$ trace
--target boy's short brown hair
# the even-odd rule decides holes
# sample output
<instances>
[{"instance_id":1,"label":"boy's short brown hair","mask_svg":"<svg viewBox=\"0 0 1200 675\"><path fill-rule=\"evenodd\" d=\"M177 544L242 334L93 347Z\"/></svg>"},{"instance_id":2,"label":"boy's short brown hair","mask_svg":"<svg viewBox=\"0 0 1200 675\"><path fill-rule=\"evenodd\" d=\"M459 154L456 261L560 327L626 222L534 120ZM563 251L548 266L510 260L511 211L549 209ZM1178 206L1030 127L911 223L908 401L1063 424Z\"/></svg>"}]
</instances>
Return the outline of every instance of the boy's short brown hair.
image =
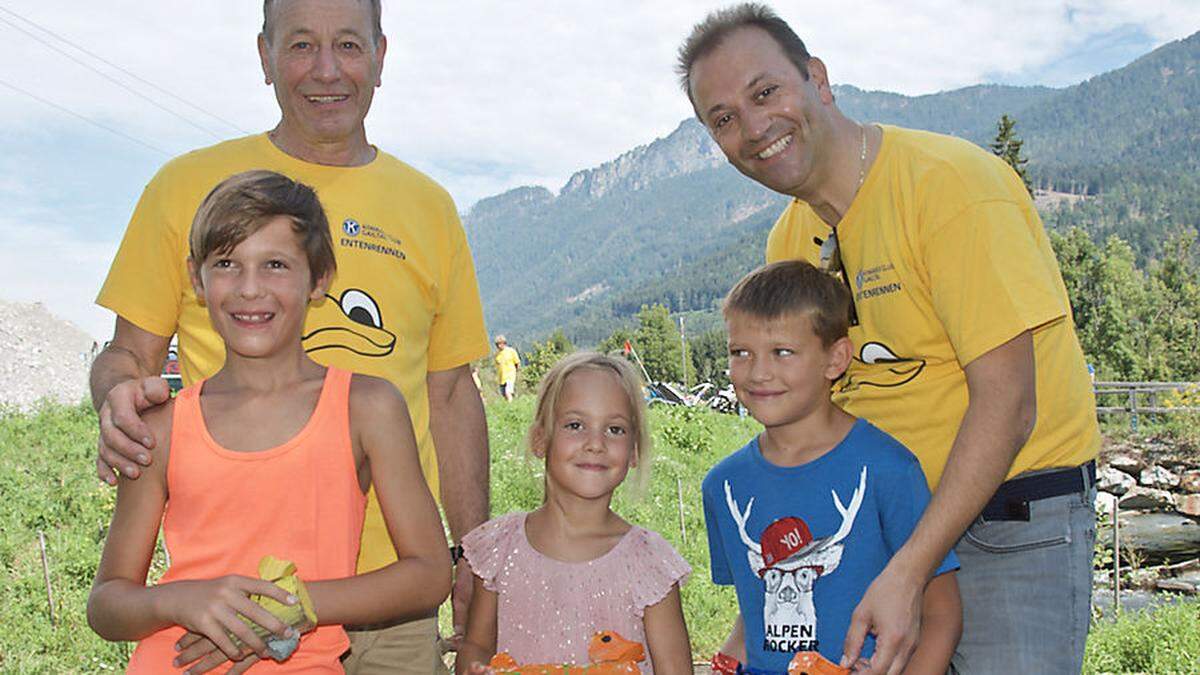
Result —
<instances>
[{"instance_id":1,"label":"boy's short brown hair","mask_svg":"<svg viewBox=\"0 0 1200 675\"><path fill-rule=\"evenodd\" d=\"M189 237L190 256L199 265L211 255L229 252L274 217L285 216L291 220L307 258L313 287L326 274L337 270L326 214L314 190L279 173L263 170L254 170L233 175L219 183L205 198L194 217Z\"/></svg>"},{"instance_id":2,"label":"boy's short brown hair","mask_svg":"<svg viewBox=\"0 0 1200 675\"><path fill-rule=\"evenodd\" d=\"M727 317L734 311L765 320L773 320L794 314L808 315L814 332L826 347L848 335L850 297L847 288L836 278L805 261L787 260L762 266L743 277L728 293L722 305L722 314Z\"/></svg>"}]
</instances>

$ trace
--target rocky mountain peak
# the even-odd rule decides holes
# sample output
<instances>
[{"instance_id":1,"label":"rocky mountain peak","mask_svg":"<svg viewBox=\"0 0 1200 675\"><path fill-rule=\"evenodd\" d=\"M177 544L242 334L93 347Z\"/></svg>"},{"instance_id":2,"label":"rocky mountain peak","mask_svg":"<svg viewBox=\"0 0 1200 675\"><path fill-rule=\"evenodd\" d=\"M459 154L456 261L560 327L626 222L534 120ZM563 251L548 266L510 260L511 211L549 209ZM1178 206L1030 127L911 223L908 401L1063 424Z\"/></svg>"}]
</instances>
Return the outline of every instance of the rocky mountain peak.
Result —
<instances>
[{"instance_id":1,"label":"rocky mountain peak","mask_svg":"<svg viewBox=\"0 0 1200 675\"><path fill-rule=\"evenodd\" d=\"M699 122L689 118L681 123L670 135L646 145L639 146L600 166L575 173L561 191L560 196L587 199L596 199L616 188L639 190L659 180L720 166L725 160L719 148Z\"/></svg>"},{"instance_id":2,"label":"rocky mountain peak","mask_svg":"<svg viewBox=\"0 0 1200 675\"><path fill-rule=\"evenodd\" d=\"M484 225L498 217L506 218L514 214L524 214L550 203L555 199L554 194L544 187L538 186L525 186L512 189L498 195L482 199L472 206L465 221L476 227Z\"/></svg>"}]
</instances>

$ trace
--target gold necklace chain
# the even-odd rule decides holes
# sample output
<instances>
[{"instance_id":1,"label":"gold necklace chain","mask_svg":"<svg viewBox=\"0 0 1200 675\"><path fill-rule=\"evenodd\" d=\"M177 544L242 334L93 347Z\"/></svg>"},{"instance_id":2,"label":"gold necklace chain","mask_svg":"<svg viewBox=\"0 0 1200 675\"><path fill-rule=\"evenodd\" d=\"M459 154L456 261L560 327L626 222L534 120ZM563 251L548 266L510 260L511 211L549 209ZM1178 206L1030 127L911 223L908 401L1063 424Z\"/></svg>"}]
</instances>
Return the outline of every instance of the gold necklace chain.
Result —
<instances>
[{"instance_id":1,"label":"gold necklace chain","mask_svg":"<svg viewBox=\"0 0 1200 675\"><path fill-rule=\"evenodd\" d=\"M867 151L866 126L865 124L860 124L861 134L860 170L856 191L861 188L865 179Z\"/></svg>"}]
</instances>

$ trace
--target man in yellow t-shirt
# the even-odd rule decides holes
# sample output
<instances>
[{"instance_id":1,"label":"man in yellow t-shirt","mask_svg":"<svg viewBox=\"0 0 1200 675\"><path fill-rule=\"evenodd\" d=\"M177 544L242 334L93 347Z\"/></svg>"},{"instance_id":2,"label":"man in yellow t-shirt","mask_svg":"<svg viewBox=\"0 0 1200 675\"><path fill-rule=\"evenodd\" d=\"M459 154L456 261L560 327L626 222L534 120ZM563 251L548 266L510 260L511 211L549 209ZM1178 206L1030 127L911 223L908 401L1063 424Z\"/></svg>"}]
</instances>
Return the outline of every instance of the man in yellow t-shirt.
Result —
<instances>
[{"instance_id":1,"label":"man in yellow t-shirt","mask_svg":"<svg viewBox=\"0 0 1200 675\"><path fill-rule=\"evenodd\" d=\"M494 340L497 351L494 358L496 366L500 394L508 401L512 401L515 394L515 389L517 374L520 364L519 356L516 350L508 345L505 335L497 335Z\"/></svg>"},{"instance_id":2,"label":"man in yellow t-shirt","mask_svg":"<svg viewBox=\"0 0 1200 675\"><path fill-rule=\"evenodd\" d=\"M958 672L1079 672L1089 620L1094 513L1094 460L1100 445L1093 396L1057 263L1031 199L1016 174L999 159L961 139L895 127L857 123L838 111L823 62L810 56L798 36L767 8L746 4L717 12L697 26L682 48L679 71L695 111L735 168L765 186L794 198L769 235L766 260L804 258L839 275L853 294L850 337L857 353L849 370L834 386L834 400L848 412L887 430L918 456L935 493L919 525L860 602L844 644L848 663L856 659L868 631L876 636L871 672L898 672L912 652L924 583L952 546L959 556L965 630L953 660Z\"/></svg>"},{"instance_id":3,"label":"man in yellow t-shirt","mask_svg":"<svg viewBox=\"0 0 1200 675\"><path fill-rule=\"evenodd\" d=\"M115 483L114 469L134 480L154 443L139 416L146 408L167 398L167 388L157 376L172 335L176 335L185 385L215 373L224 362L223 346L187 281L188 232L198 205L219 180L248 169L272 169L315 188L329 217L339 270L326 297L309 308L303 342L309 354L320 363L389 379L403 392L410 411L426 481L443 506L454 542L488 518L488 455L484 414L468 368L471 361L488 353L471 253L451 197L431 179L367 142L363 121L379 79L387 43L381 32L379 0L277 0L265 3L263 31L258 39L263 71L280 104L281 120L273 130L188 153L167 163L144 190L97 302L118 314L113 341L93 362L92 396L100 414L101 436L98 470L102 478ZM436 645L436 616L349 631L353 647L344 664L349 673L433 672L442 664ZM396 558L373 490L369 497L359 561L360 572L381 568ZM455 627L464 621L472 577L465 571L455 578ZM182 654L187 663L209 646L201 643ZM252 655L233 668L238 673L257 659ZM222 660L226 657L215 651L203 659Z\"/></svg>"}]
</instances>

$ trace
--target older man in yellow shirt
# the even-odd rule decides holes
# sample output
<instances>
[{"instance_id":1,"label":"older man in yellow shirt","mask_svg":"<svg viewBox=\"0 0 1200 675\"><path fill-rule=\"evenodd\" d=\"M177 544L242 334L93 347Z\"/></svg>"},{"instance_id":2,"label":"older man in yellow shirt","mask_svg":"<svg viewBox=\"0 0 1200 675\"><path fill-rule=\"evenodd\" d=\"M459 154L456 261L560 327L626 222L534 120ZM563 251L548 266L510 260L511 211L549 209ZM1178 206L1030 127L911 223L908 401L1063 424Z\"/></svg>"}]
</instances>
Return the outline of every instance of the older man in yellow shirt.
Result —
<instances>
[{"instance_id":1,"label":"older man in yellow shirt","mask_svg":"<svg viewBox=\"0 0 1200 675\"><path fill-rule=\"evenodd\" d=\"M508 401L512 400L515 394L516 377L520 366L519 356L516 350L508 345L505 335L497 335L494 341L497 351L494 358L498 377L500 394Z\"/></svg>"}]
</instances>

